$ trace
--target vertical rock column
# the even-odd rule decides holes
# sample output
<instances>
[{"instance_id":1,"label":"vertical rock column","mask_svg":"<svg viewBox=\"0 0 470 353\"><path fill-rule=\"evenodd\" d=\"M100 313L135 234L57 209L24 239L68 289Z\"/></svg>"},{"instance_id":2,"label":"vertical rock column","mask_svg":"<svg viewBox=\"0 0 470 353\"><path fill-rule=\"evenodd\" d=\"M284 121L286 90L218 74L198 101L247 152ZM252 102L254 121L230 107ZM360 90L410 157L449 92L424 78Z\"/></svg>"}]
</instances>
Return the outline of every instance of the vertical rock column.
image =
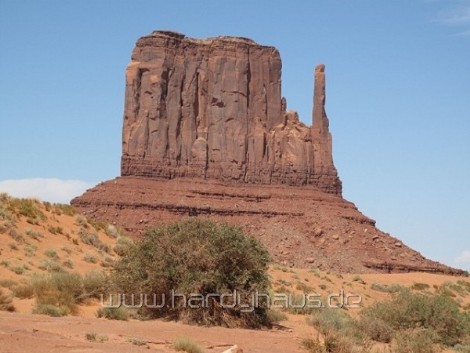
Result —
<instances>
[{"instance_id":1,"label":"vertical rock column","mask_svg":"<svg viewBox=\"0 0 470 353\"><path fill-rule=\"evenodd\" d=\"M313 100L312 123L311 131L313 148L313 162L314 178L321 189L331 190L336 193L341 193L342 185L337 175L337 171L333 163L332 150L332 137L329 131L329 121L325 110L326 92L325 65L321 64L316 66L314 74L314 91Z\"/></svg>"}]
</instances>

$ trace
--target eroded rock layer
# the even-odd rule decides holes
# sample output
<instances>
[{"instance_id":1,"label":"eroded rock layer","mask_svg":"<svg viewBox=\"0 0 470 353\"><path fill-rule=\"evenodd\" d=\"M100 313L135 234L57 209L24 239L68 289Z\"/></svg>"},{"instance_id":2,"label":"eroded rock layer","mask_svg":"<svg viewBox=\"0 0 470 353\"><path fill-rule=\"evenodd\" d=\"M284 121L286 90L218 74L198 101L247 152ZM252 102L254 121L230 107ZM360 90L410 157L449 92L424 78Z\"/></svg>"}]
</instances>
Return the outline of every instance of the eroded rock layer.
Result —
<instances>
[{"instance_id":1,"label":"eroded rock layer","mask_svg":"<svg viewBox=\"0 0 470 353\"><path fill-rule=\"evenodd\" d=\"M241 226L246 233L256 237L267 247L275 262L295 267L310 267L341 272L400 272L421 271L425 272L462 274L463 272L424 258L421 254L406 246L403 242L376 228L375 221L362 214L354 204L340 197L322 192L308 186L263 185L223 183L213 180L178 178L167 180L159 178L122 177L100 184L73 201L73 205L88 217L124 227L127 232L138 237L151 228L190 217L208 218L215 221L228 222Z\"/></svg>"},{"instance_id":2,"label":"eroded rock layer","mask_svg":"<svg viewBox=\"0 0 470 353\"><path fill-rule=\"evenodd\" d=\"M193 39L174 32L157 31L138 40L126 72L126 85L121 175L173 178L178 177L195 177L245 183L265 184L312 185L325 192L341 195L341 184L332 160L331 141L325 109L325 88L324 65L318 66L315 73L315 89L313 123L311 128L300 122L296 112L286 112L286 101L281 95L281 59L278 51L273 47L259 45L250 39L235 37L219 37L202 40Z\"/></svg>"}]
</instances>

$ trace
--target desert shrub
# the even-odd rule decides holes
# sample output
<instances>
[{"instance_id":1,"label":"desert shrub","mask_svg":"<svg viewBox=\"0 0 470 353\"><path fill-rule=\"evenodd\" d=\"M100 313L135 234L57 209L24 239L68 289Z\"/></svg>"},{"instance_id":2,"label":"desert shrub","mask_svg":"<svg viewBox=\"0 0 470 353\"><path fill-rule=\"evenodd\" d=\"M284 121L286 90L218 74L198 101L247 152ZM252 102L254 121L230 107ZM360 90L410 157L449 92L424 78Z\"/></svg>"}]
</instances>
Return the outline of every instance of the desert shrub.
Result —
<instances>
[{"instance_id":1,"label":"desert shrub","mask_svg":"<svg viewBox=\"0 0 470 353\"><path fill-rule=\"evenodd\" d=\"M394 335L394 330L382 319L365 316L361 316L357 322L357 328L369 338L375 341L385 343L390 343Z\"/></svg>"},{"instance_id":2,"label":"desert shrub","mask_svg":"<svg viewBox=\"0 0 470 353\"><path fill-rule=\"evenodd\" d=\"M12 228L13 229L10 229L8 233L12 239L13 238L17 243L25 243L25 238L21 232L16 229Z\"/></svg>"},{"instance_id":3,"label":"desert shrub","mask_svg":"<svg viewBox=\"0 0 470 353\"><path fill-rule=\"evenodd\" d=\"M54 204L53 207L53 212L57 214L57 215L61 215L64 214L69 216L73 216L77 213L73 206L65 204Z\"/></svg>"},{"instance_id":4,"label":"desert shrub","mask_svg":"<svg viewBox=\"0 0 470 353\"><path fill-rule=\"evenodd\" d=\"M15 286L12 288L13 294L14 296L21 299L29 299L33 297L34 295L34 287L30 284L22 284L20 285Z\"/></svg>"},{"instance_id":5,"label":"desert shrub","mask_svg":"<svg viewBox=\"0 0 470 353\"><path fill-rule=\"evenodd\" d=\"M443 295L425 295L408 291L402 291L397 295L391 301L379 302L363 310L363 315L370 318L380 319L396 331L411 329L418 327L431 330L435 333L434 342L452 345L460 342L467 333L470 328L467 315L460 312L458 304L453 299Z\"/></svg>"},{"instance_id":6,"label":"desert shrub","mask_svg":"<svg viewBox=\"0 0 470 353\"><path fill-rule=\"evenodd\" d=\"M87 254L84 255L83 260L86 262L96 264L98 260L96 256L92 254L87 253Z\"/></svg>"},{"instance_id":7,"label":"desert shrub","mask_svg":"<svg viewBox=\"0 0 470 353\"><path fill-rule=\"evenodd\" d=\"M48 226L48 231L52 234L54 235L59 234L63 234L63 228L59 226Z\"/></svg>"},{"instance_id":8,"label":"desert shrub","mask_svg":"<svg viewBox=\"0 0 470 353\"><path fill-rule=\"evenodd\" d=\"M148 341L144 339L137 337L132 337L128 339L128 342L134 345L139 346L144 346L148 344Z\"/></svg>"},{"instance_id":9,"label":"desert shrub","mask_svg":"<svg viewBox=\"0 0 470 353\"><path fill-rule=\"evenodd\" d=\"M12 289L17 283L16 281L9 279L3 279L5 280L0 280L0 287L2 287Z\"/></svg>"},{"instance_id":10,"label":"desert shrub","mask_svg":"<svg viewBox=\"0 0 470 353\"><path fill-rule=\"evenodd\" d=\"M105 256L103 260L101 262L101 266L106 268L115 266L114 265L114 259L108 256Z\"/></svg>"},{"instance_id":11,"label":"desert shrub","mask_svg":"<svg viewBox=\"0 0 470 353\"><path fill-rule=\"evenodd\" d=\"M45 255L50 258L55 260L59 259L59 257L57 253L54 249L49 248L44 251L44 255Z\"/></svg>"},{"instance_id":12,"label":"desert shrub","mask_svg":"<svg viewBox=\"0 0 470 353\"><path fill-rule=\"evenodd\" d=\"M314 291L314 288L308 285L303 282L298 281L296 284L296 289L301 291L305 293L308 293Z\"/></svg>"},{"instance_id":13,"label":"desert shrub","mask_svg":"<svg viewBox=\"0 0 470 353\"><path fill-rule=\"evenodd\" d=\"M73 269L73 262L70 258L68 259L67 259L62 262L62 266L63 266L69 269Z\"/></svg>"},{"instance_id":14,"label":"desert shrub","mask_svg":"<svg viewBox=\"0 0 470 353\"><path fill-rule=\"evenodd\" d=\"M123 307L104 307L106 308L101 308L97 310L96 316L99 318L105 318L111 320L118 320L127 321L129 318L129 313L127 309Z\"/></svg>"},{"instance_id":15,"label":"desert shrub","mask_svg":"<svg viewBox=\"0 0 470 353\"><path fill-rule=\"evenodd\" d=\"M25 256L29 257L33 257L34 256L38 246L29 244L24 247Z\"/></svg>"},{"instance_id":16,"label":"desert shrub","mask_svg":"<svg viewBox=\"0 0 470 353\"><path fill-rule=\"evenodd\" d=\"M327 353L323 344L320 340L318 336L315 338L305 338L301 340L301 344L305 350L309 353Z\"/></svg>"},{"instance_id":17,"label":"desert shrub","mask_svg":"<svg viewBox=\"0 0 470 353\"><path fill-rule=\"evenodd\" d=\"M314 310L308 319L308 323L313 326L317 328L317 330L323 334L330 332L340 332L346 333L352 330L354 324L354 320L350 316L340 309L332 308L325 307L320 309Z\"/></svg>"},{"instance_id":18,"label":"desert shrub","mask_svg":"<svg viewBox=\"0 0 470 353\"><path fill-rule=\"evenodd\" d=\"M352 279L353 282L357 282L364 285L367 283L358 275L355 275Z\"/></svg>"},{"instance_id":19,"label":"desert shrub","mask_svg":"<svg viewBox=\"0 0 470 353\"><path fill-rule=\"evenodd\" d=\"M4 290L0 288L0 311L7 311L11 312L15 311L15 308L13 304L12 303L12 297L9 295L4 293L3 291Z\"/></svg>"},{"instance_id":20,"label":"desert shrub","mask_svg":"<svg viewBox=\"0 0 470 353\"><path fill-rule=\"evenodd\" d=\"M62 313L62 316L76 312L77 304L83 297L83 292L82 279L80 275L76 273L55 272L48 275L38 276L34 276L32 279L32 285L34 289L34 295L36 299L36 312L49 315L46 311L50 311L51 316L55 315L54 307L57 308L57 313Z\"/></svg>"},{"instance_id":21,"label":"desert shrub","mask_svg":"<svg viewBox=\"0 0 470 353\"><path fill-rule=\"evenodd\" d=\"M20 265L17 265L10 268L10 270L16 274L18 275L22 275L25 271L25 267Z\"/></svg>"},{"instance_id":22,"label":"desert shrub","mask_svg":"<svg viewBox=\"0 0 470 353\"><path fill-rule=\"evenodd\" d=\"M36 240L40 240L38 239L43 237L43 236L40 232L36 231L34 231L31 229L27 229L25 233L28 236Z\"/></svg>"},{"instance_id":23,"label":"desert shrub","mask_svg":"<svg viewBox=\"0 0 470 353\"><path fill-rule=\"evenodd\" d=\"M15 209L18 214L27 218L38 220L46 220L47 218L40 208L40 202L36 200L32 199L21 199L11 198L11 208Z\"/></svg>"},{"instance_id":24,"label":"desert shrub","mask_svg":"<svg viewBox=\"0 0 470 353\"><path fill-rule=\"evenodd\" d=\"M8 244L10 249L13 250L19 250L18 246L14 243L9 243L11 244Z\"/></svg>"},{"instance_id":25,"label":"desert shrub","mask_svg":"<svg viewBox=\"0 0 470 353\"><path fill-rule=\"evenodd\" d=\"M105 228L105 231L108 236L112 238L118 238L120 235L121 237L121 232L116 226L108 224Z\"/></svg>"},{"instance_id":26,"label":"desert shrub","mask_svg":"<svg viewBox=\"0 0 470 353\"><path fill-rule=\"evenodd\" d=\"M64 270L62 266L57 262L53 260L49 259L42 259L38 265L38 268L45 271L52 272L64 272Z\"/></svg>"},{"instance_id":27,"label":"desert shrub","mask_svg":"<svg viewBox=\"0 0 470 353\"><path fill-rule=\"evenodd\" d=\"M91 233L82 228L79 232L79 236L82 242L85 244L93 246L98 249L104 251L108 253L110 252L110 246L101 241L96 233Z\"/></svg>"},{"instance_id":28,"label":"desert shrub","mask_svg":"<svg viewBox=\"0 0 470 353\"><path fill-rule=\"evenodd\" d=\"M115 245L113 249L116 254L120 256L124 256L134 244L133 240L130 238L126 236L119 236Z\"/></svg>"},{"instance_id":29,"label":"desert shrub","mask_svg":"<svg viewBox=\"0 0 470 353\"><path fill-rule=\"evenodd\" d=\"M324 336L324 346L326 352L339 353L349 353L353 352L354 344L350 338L350 337L339 332L332 331L334 332L327 332Z\"/></svg>"},{"instance_id":30,"label":"desert shrub","mask_svg":"<svg viewBox=\"0 0 470 353\"><path fill-rule=\"evenodd\" d=\"M83 277L83 286L84 296L91 297L99 299L101 295L107 293L109 285L109 280L108 276L104 273L99 271L91 271L93 272L86 273Z\"/></svg>"},{"instance_id":31,"label":"desert shrub","mask_svg":"<svg viewBox=\"0 0 470 353\"><path fill-rule=\"evenodd\" d=\"M94 332L90 332L85 334L85 339L91 342L95 342L102 343L109 340L110 339L106 336L99 335Z\"/></svg>"},{"instance_id":32,"label":"desert shrub","mask_svg":"<svg viewBox=\"0 0 470 353\"><path fill-rule=\"evenodd\" d=\"M421 329L417 329L413 330L409 330L399 331L396 336L394 353L431 353L436 352L431 332Z\"/></svg>"},{"instance_id":33,"label":"desert shrub","mask_svg":"<svg viewBox=\"0 0 470 353\"><path fill-rule=\"evenodd\" d=\"M430 285L425 283L413 283L413 285L411 287L412 290L419 290L417 291L425 290L430 288Z\"/></svg>"},{"instance_id":34,"label":"desert shrub","mask_svg":"<svg viewBox=\"0 0 470 353\"><path fill-rule=\"evenodd\" d=\"M371 285L371 289L377 291L387 293L396 293L404 289L404 287L400 285L395 284L391 285L382 284L378 283L374 283Z\"/></svg>"},{"instance_id":35,"label":"desert shrub","mask_svg":"<svg viewBox=\"0 0 470 353\"><path fill-rule=\"evenodd\" d=\"M286 314L280 311L274 309L270 309L267 311L267 315L269 322L273 323L277 323L281 321L287 320L287 318Z\"/></svg>"},{"instance_id":36,"label":"desert shrub","mask_svg":"<svg viewBox=\"0 0 470 353\"><path fill-rule=\"evenodd\" d=\"M203 353L203 349L191 339L187 337L179 337L181 338L177 338L173 345L173 348L177 351L181 351L189 353Z\"/></svg>"},{"instance_id":37,"label":"desert shrub","mask_svg":"<svg viewBox=\"0 0 470 353\"><path fill-rule=\"evenodd\" d=\"M212 222L193 219L188 221L170 224L164 227L148 231L135 245L131 246L121 259L115 265L115 283L120 286L123 293L136 295L147 294L150 298L155 292L160 299L162 293L169 300L175 292L188 298L197 293L204 298L208 298L207 305L199 305L197 309L188 307L185 299L177 300L167 307L157 309L143 308L152 316L179 319L200 324L257 327L267 324L267 308L261 305L248 312L237 306L230 308L220 306L220 296L214 295L207 297L208 294L224 294L237 292L242 303L248 303L254 290L267 294L268 284L267 270L269 258L267 250L255 239L244 235L241 229L227 224L218 225Z\"/></svg>"},{"instance_id":38,"label":"desert shrub","mask_svg":"<svg viewBox=\"0 0 470 353\"><path fill-rule=\"evenodd\" d=\"M86 229L90 227L89 226L88 221L86 217L80 214L78 214L75 219L75 224Z\"/></svg>"},{"instance_id":39,"label":"desert shrub","mask_svg":"<svg viewBox=\"0 0 470 353\"><path fill-rule=\"evenodd\" d=\"M470 344L458 344L453 347L454 351L461 353L470 353Z\"/></svg>"},{"instance_id":40,"label":"desert shrub","mask_svg":"<svg viewBox=\"0 0 470 353\"><path fill-rule=\"evenodd\" d=\"M50 304L37 304L33 309L33 313L36 314L41 314L50 316L55 317L60 317L65 316L69 314L68 308L63 307Z\"/></svg>"}]
</instances>

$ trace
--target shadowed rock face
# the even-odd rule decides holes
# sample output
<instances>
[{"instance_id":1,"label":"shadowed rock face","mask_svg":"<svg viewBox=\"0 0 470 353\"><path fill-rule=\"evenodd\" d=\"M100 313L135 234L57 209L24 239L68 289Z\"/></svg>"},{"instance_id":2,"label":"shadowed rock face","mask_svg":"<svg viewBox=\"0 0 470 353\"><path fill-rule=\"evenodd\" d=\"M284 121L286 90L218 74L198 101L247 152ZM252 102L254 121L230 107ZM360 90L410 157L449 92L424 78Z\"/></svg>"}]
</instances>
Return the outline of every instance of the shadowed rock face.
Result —
<instances>
[{"instance_id":1,"label":"shadowed rock face","mask_svg":"<svg viewBox=\"0 0 470 353\"><path fill-rule=\"evenodd\" d=\"M341 196L341 184L332 160L331 137L324 107L325 97L324 65L319 65L315 72L315 84L313 126L309 128L299 121L297 112L286 112L286 101L281 96L281 63L279 52L273 47L259 45L250 39L235 37L219 37L201 40L188 38L181 34L165 31L157 31L138 40L126 72L126 87L121 172L123 176L139 176L172 178L177 177L190 177L256 184L312 185L326 192Z\"/></svg>"}]
</instances>

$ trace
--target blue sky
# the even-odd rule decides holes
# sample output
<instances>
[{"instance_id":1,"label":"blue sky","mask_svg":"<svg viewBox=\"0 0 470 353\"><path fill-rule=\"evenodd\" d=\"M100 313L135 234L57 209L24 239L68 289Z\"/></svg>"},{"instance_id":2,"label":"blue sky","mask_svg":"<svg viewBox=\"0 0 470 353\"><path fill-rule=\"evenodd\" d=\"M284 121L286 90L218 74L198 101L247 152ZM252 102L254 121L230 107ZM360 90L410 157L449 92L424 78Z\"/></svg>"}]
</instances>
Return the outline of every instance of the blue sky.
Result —
<instances>
[{"instance_id":1,"label":"blue sky","mask_svg":"<svg viewBox=\"0 0 470 353\"><path fill-rule=\"evenodd\" d=\"M242 0L238 1L56 0L45 1L0 0L0 189L19 195L34 195L54 201L66 201L93 184L119 176L124 87L124 71L137 38L156 29L172 29L193 37L232 35L249 37L262 44L277 46L283 61L283 94L287 99L289 109L297 110L303 122L310 123L314 65L324 63L327 68L327 107L334 144L334 159L343 183L345 198L354 202L367 215L377 220L380 227L429 257L470 271L470 0L422 0L290 1Z\"/></svg>"}]
</instances>

